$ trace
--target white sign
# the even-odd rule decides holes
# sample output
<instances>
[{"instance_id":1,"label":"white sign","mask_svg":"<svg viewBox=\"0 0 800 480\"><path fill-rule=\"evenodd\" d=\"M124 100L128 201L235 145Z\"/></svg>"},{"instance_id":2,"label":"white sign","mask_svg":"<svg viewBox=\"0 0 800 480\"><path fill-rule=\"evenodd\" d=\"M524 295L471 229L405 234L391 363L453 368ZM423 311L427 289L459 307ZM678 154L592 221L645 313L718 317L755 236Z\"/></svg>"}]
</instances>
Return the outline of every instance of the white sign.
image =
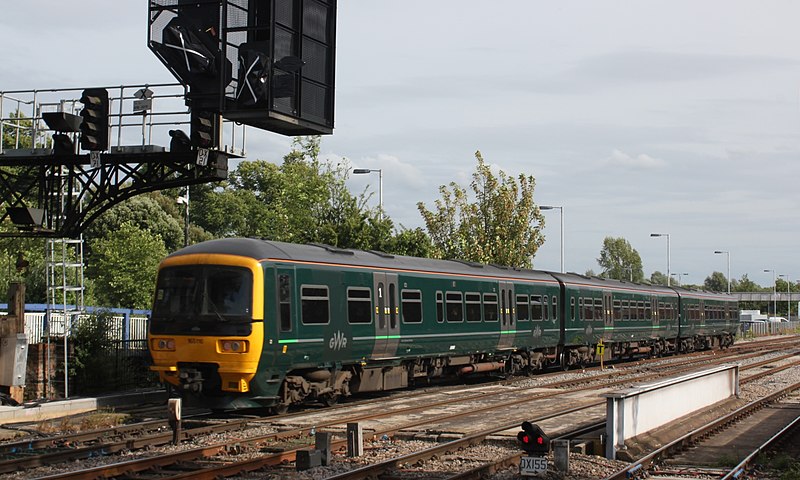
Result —
<instances>
[{"instance_id":1,"label":"white sign","mask_svg":"<svg viewBox=\"0 0 800 480\"><path fill-rule=\"evenodd\" d=\"M101 156L99 151L90 151L90 164L91 168L99 168L101 165Z\"/></svg>"},{"instance_id":2,"label":"white sign","mask_svg":"<svg viewBox=\"0 0 800 480\"><path fill-rule=\"evenodd\" d=\"M523 456L520 460L520 474L523 476L537 476L546 473L548 468L548 463L546 457L531 457Z\"/></svg>"},{"instance_id":3,"label":"white sign","mask_svg":"<svg viewBox=\"0 0 800 480\"><path fill-rule=\"evenodd\" d=\"M197 165L202 166L206 166L208 162L209 156L210 151L207 149L199 148L197 152Z\"/></svg>"}]
</instances>

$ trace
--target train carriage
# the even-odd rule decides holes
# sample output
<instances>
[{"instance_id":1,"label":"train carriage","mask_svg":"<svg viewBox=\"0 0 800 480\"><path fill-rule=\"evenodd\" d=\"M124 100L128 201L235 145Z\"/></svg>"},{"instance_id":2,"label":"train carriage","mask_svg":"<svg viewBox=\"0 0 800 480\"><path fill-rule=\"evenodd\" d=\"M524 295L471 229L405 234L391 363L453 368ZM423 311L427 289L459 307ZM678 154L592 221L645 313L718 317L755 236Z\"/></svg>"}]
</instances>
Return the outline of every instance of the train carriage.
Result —
<instances>
[{"instance_id":1,"label":"train carriage","mask_svg":"<svg viewBox=\"0 0 800 480\"><path fill-rule=\"evenodd\" d=\"M439 378L497 372L503 374L529 373L551 366L580 366L599 360L599 345L605 345L604 359L617 359L635 355L657 355L675 350L729 345L735 333L734 304L727 296L587 277L464 262L390 255L383 253L239 238L215 240L187 247L167 257L160 265L148 338L155 372L190 402L216 409L270 407L280 412L290 405L315 400L330 404L350 394L402 388ZM678 314L687 319L679 331Z\"/></svg>"},{"instance_id":2,"label":"train carriage","mask_svg":"<svg viewBox=\"0 0 800 480\"><path fill-rule=\"evenodd\" d=\"M333 404L341 395L400 388L436 377L497 371L513 373L526 369L538 369L555 360L560 335L558 302L560 286L548 273L463 262L415 258L313 245L300 245L251 239L223 239L190 246L168 257L161 263L149 339L155 367L163 381L214 408L272 406L279 410L311 398Z\"/></svg>"},{"instance_id":3,"label":"train carriage","mask_svg":"<svg viewBox=\"0 0 800 480\"><path fill-rule=\"evenodd\" d=\"M606 360L618 359L639 354L658 355L675 350L675 338L678 333L678 295L671 288L570 274L552 274L561 282L565 308L565 317L562 364L566 367L591 363L598 360L600 350Z\"/></svg>"},{"instance_id":4,"label":"train carriage","mask_svg":"<svg viewBox=\"0 0 800 480\"><path fill-rule=\"evenodd\" d=\"M730 295L703 291L695 291L676 287L676 291L680 297L681 319L680 330L681 352L687 352L716 347L724 348L732 344L739 327L739 319L738 302L736 298Z\"/></svg>"}]
</instances>

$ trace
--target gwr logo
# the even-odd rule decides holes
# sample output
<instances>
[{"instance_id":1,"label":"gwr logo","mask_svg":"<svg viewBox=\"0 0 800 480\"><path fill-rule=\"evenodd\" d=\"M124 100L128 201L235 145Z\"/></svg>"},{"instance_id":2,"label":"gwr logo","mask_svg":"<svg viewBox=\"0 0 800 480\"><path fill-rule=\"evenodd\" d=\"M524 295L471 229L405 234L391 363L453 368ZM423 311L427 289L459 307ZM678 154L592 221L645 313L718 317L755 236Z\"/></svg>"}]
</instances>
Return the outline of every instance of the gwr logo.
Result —
<instances>
[{"instance_id":1,"label":"gwr logo","mask_svg":"<svg viewBox=\"0 0 800 480\"><path fill-rule=\"evenodd\" d=\"M332 350L338 350L343 349L347 347L347 339L341 331L336 331L329 341L329 348Z\"/></svg>"}]
</instances>

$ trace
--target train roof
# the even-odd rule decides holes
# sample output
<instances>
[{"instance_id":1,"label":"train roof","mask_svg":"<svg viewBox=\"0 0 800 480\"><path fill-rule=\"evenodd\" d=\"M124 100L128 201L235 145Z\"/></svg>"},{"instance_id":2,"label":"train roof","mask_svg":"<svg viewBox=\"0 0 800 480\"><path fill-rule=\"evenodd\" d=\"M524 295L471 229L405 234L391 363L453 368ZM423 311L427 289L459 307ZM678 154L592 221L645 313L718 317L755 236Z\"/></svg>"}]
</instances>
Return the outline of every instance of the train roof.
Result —
<instances>
[{"instance_id":1,"label":"train roof","mask_svg":"<svg viewBox=\"0 0 800 480\"><path fill-rule=\"evenodd\" d=\"M585 286L595 288L610 288L622 290L639 291L646 291L658 294L674 295L677 293L672 288L660 285L646 284L599 277L593 277L572 273L553 273L552 275L568 286Z\"/></svg>"},{"instance_id":2,"label":"train roof","mask_svg":"<svg viewBox=\"0 0 800 480\"><path fill-rule=\"evenodd\" d=\"M393 270L419 271L474 276L482 276L552 282L557 281L549 272L454 260L444 260L389 254L383 252L346 249L319 244L298 244L251 238L227 238L208 241L189 246L170 254L168 258L185 255L198 254L225 254L249 257L261 261L266 260L352 266L369 267Z\"/></svg>"}]
</instances>

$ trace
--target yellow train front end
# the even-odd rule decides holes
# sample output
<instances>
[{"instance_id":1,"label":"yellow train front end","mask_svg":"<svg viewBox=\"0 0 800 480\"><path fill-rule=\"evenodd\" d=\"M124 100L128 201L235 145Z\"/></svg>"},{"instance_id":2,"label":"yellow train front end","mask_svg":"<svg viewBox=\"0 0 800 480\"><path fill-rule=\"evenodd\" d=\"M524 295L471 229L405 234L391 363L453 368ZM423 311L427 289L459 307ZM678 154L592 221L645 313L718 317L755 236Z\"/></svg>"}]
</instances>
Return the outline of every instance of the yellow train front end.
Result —
<instances>
[{"instance_id":1,"label":"yellow train front end","mask_svg":"<svg viewBox=\"0 0 800 480\"><path fill-rule=\"evenodd\" d=\"M148 331L148 344L153 360L152 370L158 372L162 382L169 385L190 403L216 409L237 408L251 406L246 398L253 395L251 384L258 370L264 342L263 270L257 260L247 257L223 254L188 254L169 257L162 262L159 269L152 315Z\"/></svg>"}]
</instances>

